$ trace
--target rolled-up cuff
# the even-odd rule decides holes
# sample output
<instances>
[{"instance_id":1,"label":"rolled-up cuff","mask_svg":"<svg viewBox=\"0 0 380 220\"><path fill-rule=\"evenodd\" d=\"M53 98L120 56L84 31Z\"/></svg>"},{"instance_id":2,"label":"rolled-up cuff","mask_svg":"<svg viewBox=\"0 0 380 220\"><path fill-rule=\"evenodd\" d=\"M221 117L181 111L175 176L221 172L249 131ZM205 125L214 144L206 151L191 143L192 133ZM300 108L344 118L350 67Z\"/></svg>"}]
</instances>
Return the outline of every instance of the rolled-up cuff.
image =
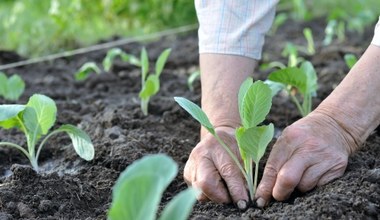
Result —
<instances>
[{"instance_id":1,"label":"rolled-up cuff","mask_svg":"<svg viewBox=\"0 0 380 220\"><path fill-rule=\"evenodd\" d=\"M258 0L196 0L195 3L200 26L198 31L199 39L199 53L211 53L237 55L248 57L255 59L260 59L264 42L264 38L272 23L274 18L276 5L279 0L270 0L266 1Z\"/></svg>"},{"instance_id":2,"label":"rolled-up cuff","mask_svg":"<svg viewBox=\"0 0 380 220\"><path fill-rule=\"evenodd\" d=\"M373 44L377 46L380 46L380 17L379 15L379 20L376 26L375 27L374 36L372 41L371 44Z\"/></svg>"}]
</instances>

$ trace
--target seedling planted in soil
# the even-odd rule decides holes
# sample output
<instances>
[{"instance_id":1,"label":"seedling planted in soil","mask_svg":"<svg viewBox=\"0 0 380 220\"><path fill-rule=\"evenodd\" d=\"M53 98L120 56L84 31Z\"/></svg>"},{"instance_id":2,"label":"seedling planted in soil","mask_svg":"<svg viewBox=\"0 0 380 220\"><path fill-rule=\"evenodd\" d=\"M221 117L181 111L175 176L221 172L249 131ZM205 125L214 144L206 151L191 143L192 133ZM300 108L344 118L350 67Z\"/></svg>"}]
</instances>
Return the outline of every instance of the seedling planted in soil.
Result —
<instances>
[{"instance_id":1,"label":"seedling planted in soil","mask_svg":"<svg viewBox=\"0 0 380 220\"><path fill-rule=\"evenodd\" d=\"M265 81L275 92L279 91L279 87L287 91L291 99L295 104L300 113L303 117L307 115L311 112L312 106L312 96L316 96L317 84L317 76L314 68L312 64L308 61L304 61L300 67L289 67L272 72L268 77L269 81ZM302 98L298 97L302 95ZM300 103L302 99L302 104Z\"/></svg>"},{"instance_id":2,"label":"seedling planted in soil","mask_svg":"<svg viewBox=\"0 0 380 220\"><path fill-rule=\"evenodd\" d=\"M112 204L107 217L111 220L152 220L156 219L158 208L164 191L177 174L178 170L177 164L169 157L162 154L146 156L130 165L119 177L113 189ZM160 220L186 220L190 214L198 193L195 189L190 188L177 195L169 202L161 213Z\"/></svg>"},{"instance_id":3,"label":"seedling planted in soil","mask_svg":"<svg viewBox=\"0 0 380 220\"><path fill-rule=\"evenodd\" d=\"M55 124L57 109L55 102L50 98L44 95L36 94L29 98L28 104L24 105L15 104L5 105L0 105L0 127L7 129L16 128L22 131L25 135L27 142L27 150L17 144L9 142L0 142L0 146L6 146L20 150L29 160L33 168L38 172L39 169L38 164L38 159L43 146L50 137L58 133L65 132L68 134L72 141L73 146L77 154L82 158L88 161L93 159L94 155L94 148L88 135L80 129L72 125L68 124L63 125L48 134L51 127ZM36 152L36 146L43 135L46 135L40 143Z\"/></svg>"},{"instance_id":4,"label":"seedling planted in soil","mask_svg":"<svg viewBox=\"0 0 380 220\"><path fill-rule=\"evenodd\" d=\"M81 81L86 80L89 76L90 74L95 73L99 75L101 72L100 68L99 68L95 62L86 62L86 63L82 65L80 69L75 73L75 80L77 81Z\"/></svg>"},{"instance_id":5,"label":"seedling planted in soil","mask_svg":"<svg viewBox=\"0 0 380 220\"><path fill-rule=\"evenodd\" d=\"M3 72L0 72L0 96L1 96L8 100L14 100L12 101L18 100L21 95L23 94L25 87L25 83L19 75L15 74L8 78Z\"/></svg>"},{"instance_id":6,"label":"seedling planted in soil","mask_svg":"<svg viewBox=\"0 0 380 220\"><path fill-rule=\"evenodd\" d=\"M209 120L207 116L200 107L185 98L179 97L175 97L176 102L189 113L204 127L212 134L229 155L241 171L248 185L250 199L253 200L257 184L258 170L258 165L260 160L264 154L268 143L272 140L274 132L274 124L258 126L259 124L263 122L271 107L272 95L272 91L269 86L260 81L253 82L252 78L248 78L241 86L239 92L238 99L240 118L241 116L242 126L236 129L236 136L241 158L243 159L244 169L236 156L232 151L219 136L216 132L214 127ZM253 178L253 169L252 162L256 163L254 181Z\"/></svg>"}]
</instances>

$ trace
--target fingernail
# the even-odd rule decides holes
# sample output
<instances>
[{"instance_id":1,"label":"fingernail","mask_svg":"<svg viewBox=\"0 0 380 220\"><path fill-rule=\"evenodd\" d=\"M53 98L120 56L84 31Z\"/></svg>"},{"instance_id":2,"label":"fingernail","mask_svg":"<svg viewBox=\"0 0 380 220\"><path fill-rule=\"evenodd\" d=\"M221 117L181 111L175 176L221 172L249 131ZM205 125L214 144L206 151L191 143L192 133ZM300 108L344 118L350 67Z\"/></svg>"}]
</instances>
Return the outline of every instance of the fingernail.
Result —
<instances>
[{"instance_id":1,"label":"fingernail","mask_svg":"<svg viewBox=\"0 0 380 220\"><path fill-rule=\"evenodd\" d=\"M259 197L256 201L257 207L262 208L265 206L266 202L264 199L260 197L260 199Z\"/></svg>"},{"instance_id":2,"label":"fingernail","mask_svg":"<svg viewBox=\"0 0 380 220\"><path fill-rule=\"evenodd\" d=\"M241 210L245 210L247 207L247 202L244 200L239 200L237 203L237 207Z\"/></svg>"}]
</instances>

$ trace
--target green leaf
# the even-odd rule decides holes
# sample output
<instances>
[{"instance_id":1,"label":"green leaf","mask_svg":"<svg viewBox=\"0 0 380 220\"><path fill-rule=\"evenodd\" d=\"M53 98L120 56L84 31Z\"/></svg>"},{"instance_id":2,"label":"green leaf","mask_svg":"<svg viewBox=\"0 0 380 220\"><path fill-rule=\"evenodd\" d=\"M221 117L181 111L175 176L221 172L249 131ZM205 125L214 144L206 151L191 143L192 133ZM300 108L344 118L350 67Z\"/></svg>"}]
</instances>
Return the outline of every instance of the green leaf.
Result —
<instances>
[{"instance_id":1,"label":"green leaf","mask_svg":"<svg viewBox=\"0 0 380 220\"><path fill-rule=\"evenodd\" d=\"M149 60L147 52L145 48L143 48L141 52L141 56L140 58L141 62L141 66L142 76L143 81L145 81L146 78L149 70Z\"/></svg>"},{"instance_id":2,"label":"green leaf","mask_svg":"<svg viewBox=\"0 0 380 220\"><path fill-rule=\"evenodd\" d=\"M171 52L171 51L170 47L169 49L164 50L160 55L157 61L156 62L155 70L155 74L159 76L161 73L168 58Z\"/></svg>"},{"instance_id":3,"label":"green leaf","mask_svg":"<svg viewBox=\"0 0 380 220\"><path fill-rule=\"evenodd\" d=\"M106 56L103 60L102 64L104 68L105 71L109 72L113 64L114 60L117 57L115 56L119 56L124 52L119 48L114 48L110 50L109 49Z\"/></svg>"},{"instance_id":4,"label":"green leaf","mask_svg":"<svg viewBox=\"0 0 380 220\"><path fill-rule=\"evenodd\" d=\"M20 124L18 120L17 121L17 116L25 109L25 105L0 105L0 127L7 129L13 128L16 127L20 127Z\"/></svg>"},{"instance_id":5,"label":"green leaf","mask_svg":"<svg viewBox=\"0 0 380 220\"><path fill-rule=\"evenodd\" d=\"M275 71L271 73L268 77L269 80L276 82L282 83L286 85L290 85L297 88L302 95L307 94L308 86L307 81L307 76L305 72L300 69L296 67L287 67L287 68Z\"/></svg>"},{"instance_id":6,"label":"green leaf","mask_svg":"<svg viewBox=\"0 0 380 220\"><path fill-rule=\"evenodd\" d=\"M266 84L261 81L256 81L251 85L243 99L242 104L242 110L243 114L241 116L243 127L247 128L256 126L264 120L266 116L269 112L272 104L272 90Z\"/></svg>"},{"instance_id":7,"label":"green leaf","mask_svg":"<svg viewBox=\"0 0 380 220\"><path fill-rule=\"evenodd\" d=\"M156 155L146 156L136 161L127 168L119 177L113 189L113 199L108 217L113 220L122 220L126 219L143 220L151 220L155 219L158 208L163 192L176 175L178 171L178 168L175 162L169 157L162 154Z\"/></svg>"},{"instance_id":8,"label":"green leaf","mask_svg":"<svg viewBox=\"0 0 380 220\"><path fill-rule=\"evenodd\" d=\"M313 37L312 30L309 28L304 28L303 33L305 37L305 38L307 41L308 46L307 47L308 54L311 55L315 54L315 49Z\"/></svg>"},{"instance_id":9,"label":"green leaf","mask_svg":"<svg viewBox=\"0 0 380 220\"><path fill-rule=\"evenodd\" d=\"M240 148L250 156L256 164L258 163L264 154L267 146L272 139L274 134L274 127L272 123L271 124L264 126L253 127L246 129L241 127L236 130L236 137L239 148Z\"/></svg>"},{"instance_id":10,"label":"green leaf","mask_svg":"<svg viewBox=\"0 0 380 220\"><path fill-rule=\"evenodd\" d=\"M36 115L31 115L30 119L28 113L35 114L30 111L25 111L24 116L25 125L26 124L37 124L40 126L41 130L41 134L43 135L47 134L49 130L54 124L56 119L57 109L55 102L50 98L44 95L39 94L35 94L29 98L29 100L26 106L31 108L34 109ZM30 127L34 127L36 126L32 126Z\"/></svg>"},{"instance_id":11,"label":"green leaf","mask_svg":"<svg viewBox=\"0 0 380 220\"><path fill-rule=\"evenodd\" d=\"M162 213L159 219L160 220L186 220L189 216L196 201L196 197L199 192L193 188L189 188L184 191L183 191L174 197L165 208Z\"/></svg>"},{"instance_id":12,"label":"green leaf","mask_svg":"<svg viewBox=\"0 0 380 220\"><path fill-rule=\"evenodd\" d=\"M344 57L345 62L347 66L351 69L356 63L357 61L357 57L353 54L345 54Z\"/></svg>"},{"instance_id":13,"label":"green leaf","mask_svg":"<svg viewBox=\"0 0 380 220\"><path fill-rule=\"evenodd\" d=\"M204 112L199 106L183 97L174 97L175 101L184 109L195 119L203 126L212 134L215 134L215 131L213 126L209 120L207 116Z\"/></svg>"},{"instance_id":14,"label":"green leaf","mask_svg":"<svg viewBox=\"0 0 380 220\"><path fill-rule=\"evenodd\" d=\"M159 91L160 87L159 79L157 75L149 75L142 89L139 94L139 97L142 99L147 99L154 95Z\"/></svg>"},{"instance_id":15,"label":"green leaf","mask_svg":"<svg viewBox=\"0 0 380 220\"><path fill-rule=\"evenodd\" d=\"M21 77L19 75L15 74L8 79L7 86L7 91L4 96L6 99L11 100L18 100L21 95L23 94L25 87L25 83Z\"/></svg>"},{"instance_id":16,"label":"green leaf","mask_svg":"<svg viewBox=\"0 0 380 220\"><path fill-rule=\"evenodd\" d=\"M68 124L64 125L63 125L56 130L54 131L62 131L67 133L71 139L75 150L78 155L85 160L89 161L93 159L94 157L95 150L90 138L87 134L87 133L80 129L72 125Z\"/></svg>"},{"instance_id":17,"label":"green leaf","mask_svg":"<svg viewBox=\"0 0 380 220\"><path fill-rule=\"evenodd\" d=\"M6 75L2 72L0 72L0 96L5 96L5 95L7 92L7 85L8 79Z\"/></svg>"},{"instance_id":18,"label":"green leaf","mask_svg":"<svg viewBox=\"0 0 380 220\"><path fill-rule=\"evenodd\" d=\"M307 79L306 94L309 94L316 95L317 87L318 89L317 79L317 75L315 70L311 62L307 61L305 61L301 64L300 68L302 72L303 71L306 76Z\"/></svg>"},{"instance_id":19,"label":"green leaf","mask_svg":"<svg viewBox=\"0 0 380 220\"><path fill-rule=\"evenodd\" d=\"M243 100L249 89L253 84L253 79L250 77L248 77L241 85L239 89L238 98L238 104L239 112L242 117L243 114Z\"/></svg>"},{"instance_id":20,"label":"green leaf","mask_svg":"<svg viewBox=\"0 0 380 220\"><path fill-rule=\"evenodd\" d=\"M130 54L123 53L122 52L121 57L124 62L127 62L133 65L141 67L141 63L139 59L135 56Z\"/></svg>"},{"instance_id":21,"label":"green leaf","mask_svg":"<svg viewBox=\"0 0 380 220\"><path fill-rule=\"evenodd\" d=\"M100 68L99 68L95 62L86 62L75 74L75 80L78 81L82 81L88 78L89 75L94 72L97 74L100 74L101 72Z\"/></svg>"},{"instance_id":22,"label":"green leaf","mask_svg":"<svg viewBox=\"0 0 380 220\"><path fill-rule=\"evenodd\" d=\"M272 92L272 97L273 97L277 94L282 90L286 88L285 87L284 84L277 82L276 82L269 80L265 80L264 83L268 85Z\"/></svg>"}]
</instances>

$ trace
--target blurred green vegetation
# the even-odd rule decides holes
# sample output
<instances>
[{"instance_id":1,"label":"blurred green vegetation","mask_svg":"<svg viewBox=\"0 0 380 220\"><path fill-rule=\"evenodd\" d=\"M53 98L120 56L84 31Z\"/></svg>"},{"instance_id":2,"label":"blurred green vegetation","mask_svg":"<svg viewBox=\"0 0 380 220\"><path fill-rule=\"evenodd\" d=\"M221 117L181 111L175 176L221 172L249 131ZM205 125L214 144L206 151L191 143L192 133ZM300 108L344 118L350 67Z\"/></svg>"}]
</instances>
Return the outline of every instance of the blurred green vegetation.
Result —
<instances>
[{"instance_id":1,"label":"blurred green vegetation","mask_svg":"<svg viewBox=\"0 0 380 220\"><path fill-rule=\"evenodd\" d=\"M196 23L196 17L193 0L58 0L0 0L0 50L14 50L25 56L38 56L49 54L92 44L102 39L106 39L115 36L137 36L183 25ZM380 0L374 0L294 0L281 0L278 7L280 13L287 18L306 21L322 16L326 16L326 22L334 21L343 33L347 30L361 33L367 25L374 23L380 14Z\"/></svg>"},{"instance_id":2,"label":"blurred green vegetation","mask_svg":"<svg viewBox=\"0 0 380 220\"><path fill-rule=\"evenodd\" d=\"M196 23L195 9L191 0L68 0L0 0L0 43L0 50L16 50L18 53L29 56L37 56L61 51L91 44L101 39L105 39L115 35L122 36L137 36L173 27Z\"/></svg>"}]
</instances>

